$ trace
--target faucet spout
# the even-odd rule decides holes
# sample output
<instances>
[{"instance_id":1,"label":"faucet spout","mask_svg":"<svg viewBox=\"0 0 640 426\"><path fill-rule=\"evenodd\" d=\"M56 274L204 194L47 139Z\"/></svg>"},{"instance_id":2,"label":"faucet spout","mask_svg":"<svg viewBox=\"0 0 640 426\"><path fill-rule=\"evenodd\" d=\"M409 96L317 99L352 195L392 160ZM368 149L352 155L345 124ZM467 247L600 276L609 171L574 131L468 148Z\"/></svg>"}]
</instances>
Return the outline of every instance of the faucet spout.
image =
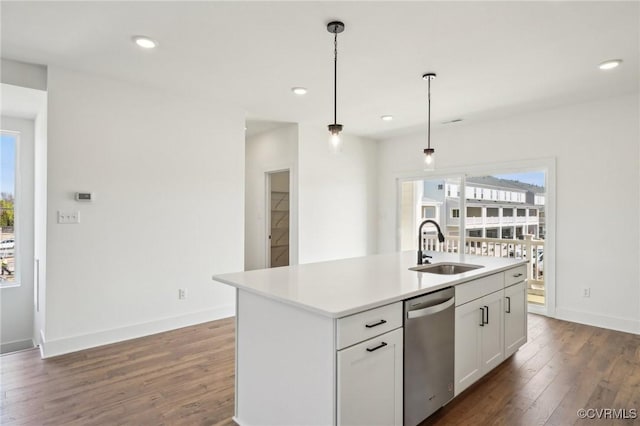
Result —
<instances>
[{"instance_id":1,"label":"faucet spout","mask_svg":"<svg viewBox=\"0 0 640 426\"><path fill-rule=\"evenodd\" d=\"M438 235L438 239L441 244L445 241L445 238L438 223L436 221L429 219L422 221L419 227L418 237L418 241L417 264L422 266L424 257L423 255L423 251L422 230L424 225L428 223L435 225Z\"/></svg>"}]
</instances>

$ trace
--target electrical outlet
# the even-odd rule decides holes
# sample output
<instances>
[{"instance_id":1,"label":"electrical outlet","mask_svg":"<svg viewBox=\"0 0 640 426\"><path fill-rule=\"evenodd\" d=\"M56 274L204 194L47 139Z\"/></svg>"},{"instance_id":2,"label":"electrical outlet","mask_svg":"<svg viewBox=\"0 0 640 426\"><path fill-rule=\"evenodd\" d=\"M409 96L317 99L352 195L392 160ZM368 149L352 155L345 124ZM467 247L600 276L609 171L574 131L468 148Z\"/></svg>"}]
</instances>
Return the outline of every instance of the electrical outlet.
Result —
<instances>
[{"instance_id":1,"label":"electrical outlet","mask_svg":"<svg viewBox=\"0 0 640 426\"><path fill-rule=\"evenodd\" d=\"M178 290L178 298L179 300L183 300L186 299L187 295L187 290L182 288Z\"/></svg>"},{"instance_id":2,"label":"electrical outlet","mask_svg":"<svg viewBox=\"0 0 640 426\"><path fill-rule=\"evenodd\" d=\"M583 297L588 298L590 297L590 288L583 288Z\"/></svg>"},{"instance_id":3,"label":"electrical outlet","mask_svg":"<svg viewBox=\"0 0 640 426\"><path fill-rule=\"evenodd\" d=\"M78 224L80 221L80 216L79 211L57 211L57 224Z\"/></svg>"}]
</instances>

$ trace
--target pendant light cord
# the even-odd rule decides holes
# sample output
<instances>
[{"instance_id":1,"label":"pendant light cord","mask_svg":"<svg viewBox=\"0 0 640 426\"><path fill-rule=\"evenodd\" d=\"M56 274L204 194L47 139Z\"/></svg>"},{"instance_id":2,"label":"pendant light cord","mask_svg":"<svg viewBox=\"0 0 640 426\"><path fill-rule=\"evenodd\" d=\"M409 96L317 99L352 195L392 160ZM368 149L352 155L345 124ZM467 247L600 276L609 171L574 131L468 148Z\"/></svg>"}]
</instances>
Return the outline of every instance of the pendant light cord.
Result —
<instances>
[{"instance_id":1,"label":"pendant light cord","mask_svg":"<svg viewBox=\"0 0 640 426\"><path fill-rule=\"evenodd\" d=\"M430 87L431 79L429 76L428 81L428 147L430 150L430 118L431 104Z\"/></svg>"},{"instance_id":2,"label":"pendant light cord","mask_svg":"<svg viewBox=\"0 0 640 426\"><path fill-rule=\"evenodd\" d=\"M337 30L338 29L334 30L334 124L337 124L337 57L338 53L337 48L337 34L338 34Z\"/></svg>"}]
</instances>

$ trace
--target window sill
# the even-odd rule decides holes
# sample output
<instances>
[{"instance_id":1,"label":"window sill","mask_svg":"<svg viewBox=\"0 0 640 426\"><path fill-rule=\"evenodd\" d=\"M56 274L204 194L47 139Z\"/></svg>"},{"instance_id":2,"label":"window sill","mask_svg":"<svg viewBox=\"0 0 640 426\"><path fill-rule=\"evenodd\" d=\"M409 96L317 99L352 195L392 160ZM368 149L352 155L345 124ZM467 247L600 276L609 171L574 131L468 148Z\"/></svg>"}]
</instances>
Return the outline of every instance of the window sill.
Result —
<instances>
[{"instance_id":1,"label":"window sill","mask_svg":"<svg viewBox=\"0 0 640 426\"><path fill-rule=\"evenodd\" d=\"M10 284L0 284L0 291L1 289L12 288L21 287L21 284L19 283L14 283Z\"/></svg>"}]
</instances>

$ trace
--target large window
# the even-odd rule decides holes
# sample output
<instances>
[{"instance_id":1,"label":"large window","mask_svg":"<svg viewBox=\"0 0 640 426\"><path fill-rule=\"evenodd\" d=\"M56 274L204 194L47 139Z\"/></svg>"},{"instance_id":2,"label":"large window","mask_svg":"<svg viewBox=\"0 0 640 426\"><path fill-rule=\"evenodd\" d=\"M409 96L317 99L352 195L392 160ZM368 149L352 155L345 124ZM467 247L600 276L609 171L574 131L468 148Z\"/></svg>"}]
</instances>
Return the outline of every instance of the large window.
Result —
<instances>
[{"instance_id":1,"label":"large window","mask_svg":"<svg viewBox=\"0 0 640 426\"><path fill-rule=\"evenodd\" d=\"M15 214L16 182L16 163L17 135L12 133L3 133L0 133L0 259L1 263L0 286L12 285L16 284L16 253Z\"/></svg>"},{"instance_id":2,"label":"large window","mask_svg":"<svg viewBox=\"0 0 640 426\"><path fill-rule=\"evenodd\" d=\"M423 247L429 250L447 251L454 253L462 251L471 254L520 258L528 261L527 282L528 301L532 304L545 305L547 294L545 268L541 254L545 252L546 204L546 181L545 170L508 174L495 174L456 176L418 179L413 183L419 188L425 188L423 193L410 192L411 201L402 205L402 219L400 246L403 250L416 249L416 232L420 221L415 219L417 205L422 206L425 198L437 203L446 214L437 218L445 236L445 242L440 244L434 234L425 235ZM552 254L548 252L546 270L548 274ZM465 220L461 220L462 213L466 207ZM423 210L423 216L428 217L427 212ZM444 185L445 191L437 190ZM464 185L465 191L459 190Z\"/></svg>"}]
</instances>

